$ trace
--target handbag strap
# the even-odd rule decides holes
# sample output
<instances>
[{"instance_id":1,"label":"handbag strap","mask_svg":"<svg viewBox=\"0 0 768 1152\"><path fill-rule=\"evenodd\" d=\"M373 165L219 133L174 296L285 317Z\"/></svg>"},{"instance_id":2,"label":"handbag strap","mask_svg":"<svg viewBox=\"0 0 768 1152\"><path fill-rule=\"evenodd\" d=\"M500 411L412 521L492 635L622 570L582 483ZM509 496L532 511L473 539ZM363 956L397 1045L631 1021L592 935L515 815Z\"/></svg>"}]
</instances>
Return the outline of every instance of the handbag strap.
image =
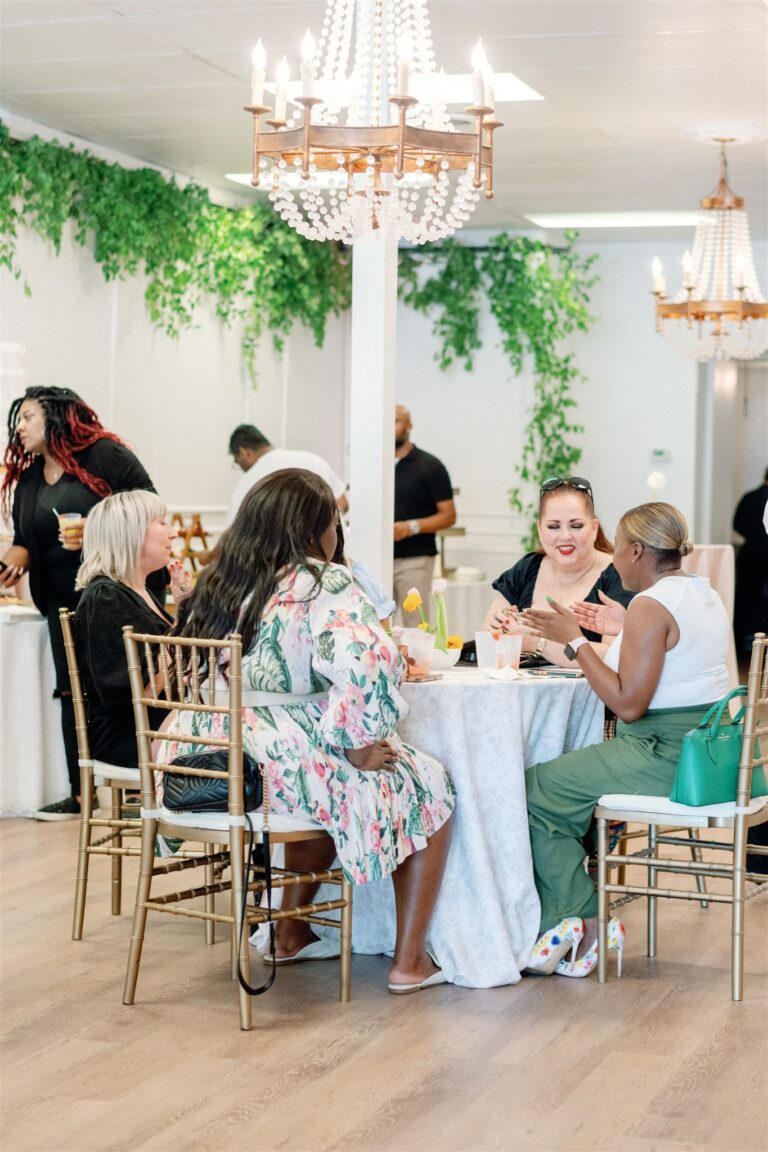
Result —
<instances>
[{"instance_id":1,"label":"handbag strap","mask_svg":"<svg viewBox=\"0 0 768 1152\"><path fill-rule=\"evenodd\" d=\"M739 686L730 692L721 700L712 705L702 719L698 726L701 729L706 728L712 722L708 738L717 739L723 714L728 704L732 698L746 696L748 689L744 686ZM738 724L743 717L746 707L744 705L730 723Z\"/></svg>"}]
</instances>

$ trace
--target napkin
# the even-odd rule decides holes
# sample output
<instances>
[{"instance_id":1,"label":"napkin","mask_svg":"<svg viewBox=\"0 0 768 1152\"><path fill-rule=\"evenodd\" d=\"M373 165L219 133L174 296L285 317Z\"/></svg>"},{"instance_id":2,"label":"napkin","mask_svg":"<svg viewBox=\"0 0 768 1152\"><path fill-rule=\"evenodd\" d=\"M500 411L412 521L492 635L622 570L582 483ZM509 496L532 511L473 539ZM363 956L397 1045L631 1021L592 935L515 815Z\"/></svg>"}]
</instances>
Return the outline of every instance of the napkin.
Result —
<instances>
[{"instance_id":1,"label":"napkin","mask_svg":"<svg viewBox=\"0 0 768 1152\"><path fill-rule=\"evenodd\" d=\"M519 670L509 667L504 667L497 669L483 669L483 675L489 678L501 681L511 681L526 678Z\"/></svg>"}]
</instances>

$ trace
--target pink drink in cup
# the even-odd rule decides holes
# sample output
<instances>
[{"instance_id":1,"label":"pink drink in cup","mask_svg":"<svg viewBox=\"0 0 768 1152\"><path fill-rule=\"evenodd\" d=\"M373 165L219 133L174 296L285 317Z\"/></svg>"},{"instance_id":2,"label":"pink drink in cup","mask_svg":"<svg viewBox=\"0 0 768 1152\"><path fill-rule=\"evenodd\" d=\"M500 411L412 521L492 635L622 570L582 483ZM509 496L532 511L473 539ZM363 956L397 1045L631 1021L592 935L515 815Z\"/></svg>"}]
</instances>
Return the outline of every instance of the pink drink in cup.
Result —
<instances>
[{"instance_id":1,"label":"pink drink in cup","mask_svg":"<svg viewBox=\"0 0 768 1152\"><path fill-rule=\"evenodd\" d=\"M522 635L502 635L495 639L497 668L507 667L517 669L519 668L522 643Z\"/></svg>"},{"instance_id":2,"label":"pink drink in cup","mask_svg":"<svg viewBox=\"0 0 768 1152\"><path fill-rule=\"evenodd\" d=\"M403 636L403 641L408 652L408 656L413 663L409 664L409 676L420 676L429 675L435 640L434 634L418 629L405 629Z\"/></svg>"}]
</instances>

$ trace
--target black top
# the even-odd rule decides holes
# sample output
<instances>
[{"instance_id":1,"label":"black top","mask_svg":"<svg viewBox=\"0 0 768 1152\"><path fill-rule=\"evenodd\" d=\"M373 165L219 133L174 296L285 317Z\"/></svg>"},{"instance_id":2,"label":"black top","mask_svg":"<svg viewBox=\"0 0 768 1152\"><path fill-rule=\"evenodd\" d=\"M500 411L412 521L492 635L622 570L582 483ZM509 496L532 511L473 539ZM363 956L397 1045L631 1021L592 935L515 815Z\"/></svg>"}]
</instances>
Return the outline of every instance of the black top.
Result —
<instances>
[{"instance_id":1,"label":"black top","mask_svg":"<svg viewBox=\"0 0 768 1152\"><path fill-rule=\"evenodd\" d=\"M74 580L82 558L80 553L63 549L58 540L58 523L53 507L60 512L78 512L85 516L102 498L69 473L64 473L55 484L48 484L43 477L44 459L39 455L20 478L14 492L13 509L14 544L29 551L29 577L32 599L41 613L46 614L49 608L75 607L79 596L74 589ZM77 454L78 463L91 474L107 481L113 492L141 489L155 491L150 478L134 454L124 445L108 439L100 439ZM149 584L160 592L166 583L163 572L153 574Z\"/></svg>"},{"instance_id":2,"label":"black top","mask_svg":"<svg viewBox=\"0 0 768 1152\"><path fill-rule=\"evenodd\" d=\"M406 521L433 516L437 511L437 504L454 499L450 477L443 463L434 456L414 446L409 453L397 461L395 469L395 521ZM437 555L435 533L420 533L394 543L394 557L397 559Z\"/></svg>"},{"instance_id":3,"label":"black top","mask_svg":"<svg viewBox=\"0 0 768 1152\"><path fill-rule=\"evenodd\" d=\"M533 592L543 558L543 553L528 553L510 569L497 578L492 585L509 603L520 609L531 607ZM635 594L625 590L613 565L609 564L601 573L596 582L585 598L587 602L599 604L598 590L627 607ZM601 634L582 629L584 636L589 640L596 642L601 641Z\"/></svg>"},{"instance_id":4,"label":"black top","mask_svg":"<svg viewBox=\"0 0 768 1152\"><path fill-rule=\"evenodd\" d=\"M166 634L173 622L157 602L157 612L153 611L142 598L128 587L105 577L96 577L83 591L75 614L74 625L75 642L87 701L91 753L94 758L125 767L138 767L138 756L131 693L122 630L128 624L141 633ZM157 728L167 716L166 710L149 708L149 720L151 728ZM142 657L142 669L146 671Z\"/></svg>"},{"instance_id":5,"label":"black top","mask_svg":"<svg viewBox=\"0 0 768 1152\"><path fill-rule=\"evenodd\" d=\"M768 483L759 488L746 493L740 500L735 512L733 522L733 529L744 537L744 543L741 547L738 554L743 564L747 559L756 566L760 566L764 575L768 569L768 539L763 520L768 498Z\"/></svg>"}]
</instances>

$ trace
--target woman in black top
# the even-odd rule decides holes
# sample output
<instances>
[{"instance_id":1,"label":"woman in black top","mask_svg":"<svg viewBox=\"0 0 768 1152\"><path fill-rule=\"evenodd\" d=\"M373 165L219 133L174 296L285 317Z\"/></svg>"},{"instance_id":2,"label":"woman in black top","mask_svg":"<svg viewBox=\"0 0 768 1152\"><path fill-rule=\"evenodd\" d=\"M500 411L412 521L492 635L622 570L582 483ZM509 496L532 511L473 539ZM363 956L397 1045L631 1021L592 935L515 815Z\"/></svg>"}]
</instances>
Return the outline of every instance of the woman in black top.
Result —
<instances>
[{"instance_id":1,"label":"woman in black top","mask_svg":"<svg viewBox=\"0 0 768 1152\"><path fill-rule=\"evenodd\" d=\"M10 588L28 571L32 598L40 612L47 617L56 674L56 695L62 703L62 727L72 795L40 810L37 815L42 820L60 820L78 817L80 783L74 715L66 659L58 614L60 607L75 608L78 598L74 582L80 563L84 519L93 507L112 492L138 488L153 490L151 480L133 453L113 434L105 430L94 413L75 392L64 388L31 387L11 406L8 418L8 444L5 454L5 473L0 491L4 515L12 513L14 541L2 558L6 566L0 573L0 583ZM80 513L62 537L57 513ZM162 588L165 581L162 573L156 586Z\"/></svg>"},{"instance_id":2,"label":"woman in black top","mask_svg":"<svg viewBox=\"0 0 768 1152\"><path fill-rule=\"evenodd\" d=\"M144 491L130 491L109 496L92 511L85 525L83 561L77 576L76 588L83 591L75 614L75 640L88 706L88 720L92 757L124 767L139 766L131 694L122 631L129 624L138 632L165 634L173 621L147 586L148 575L168 565L176 529L168 524L166 506L156 494ZM192 587L178 562L172 562L174 594L183 594ZM150 708L150 726L159 726L168 713Z\"/></svg>"},{"instance_id":3,"label":"woman in black top","mask_svg":"<svg viewBox=\"0 0 768 1152\"><path fill-rule=\"evenodd\" d=\"M613 549L595 515L591 484L580 477L553 477L541 485L538 527L541 549L525 556L493 582L495 594L482 627L507 633L523 633L523 652L533 652L549 662L563 666L573 666L560 645L530 636L517 619L520 610L531 607L546 607L549 599L568 605L584 601L596 604L609 604L614 600L627 607L633 595L625 590L611 561ZM587 639L600 647L602 636L598 633L583 631Z\"/></svg>"}]
</instances>

